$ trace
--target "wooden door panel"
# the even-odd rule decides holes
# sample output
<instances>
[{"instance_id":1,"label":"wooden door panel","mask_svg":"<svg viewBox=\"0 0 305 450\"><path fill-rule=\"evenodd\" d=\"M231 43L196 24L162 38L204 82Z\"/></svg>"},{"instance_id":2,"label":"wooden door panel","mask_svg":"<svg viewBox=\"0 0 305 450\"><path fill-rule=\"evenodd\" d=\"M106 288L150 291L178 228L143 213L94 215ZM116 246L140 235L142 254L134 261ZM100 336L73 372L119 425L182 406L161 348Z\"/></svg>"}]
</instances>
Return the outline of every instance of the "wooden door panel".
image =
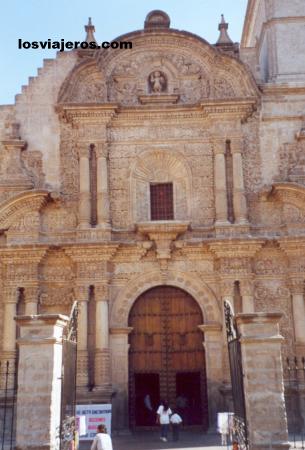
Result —
<instances>
[{"instance_id":1,"label":"wooden door panel","mask_svg":"<svg viewBox=\"0 0 305 450\"><path fill-rule=\"evenodd\" d=\"M132 425L135 425L135 397L139 403L139 393L135 393L135 385L133 381L134 374L145 373L154 373L159 375L160 398L167 398L174 408L177 395L177 372L198 373L203 380L201 392L202 402L206 403L205 357L202 342L204 337L198 327L202 322L202 315L199 306L189 294L177 288L162 286L150 290L140 296L135 303L130 313L129 325L134 328L129 337L130 348L129 365L130 387L130 414Z\"/></svg>"}]
</instances>

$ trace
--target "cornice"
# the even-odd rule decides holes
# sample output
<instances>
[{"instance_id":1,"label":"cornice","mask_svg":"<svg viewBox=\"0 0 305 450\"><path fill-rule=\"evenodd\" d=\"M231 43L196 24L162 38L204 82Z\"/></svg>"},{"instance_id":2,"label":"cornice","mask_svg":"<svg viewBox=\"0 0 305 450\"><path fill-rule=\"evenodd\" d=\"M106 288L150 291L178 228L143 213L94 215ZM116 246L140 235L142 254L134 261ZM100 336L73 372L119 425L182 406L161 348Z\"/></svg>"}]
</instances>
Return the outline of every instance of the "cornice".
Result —
<instances>
[{"instance_id":1,"label":"cornice","mask_svg":"<svg viewBox=\"0 0 305 450\"><path fill-rule=\"evenodd\" d=\"M209 244L210 249L218 258L225 257L253 257L261 248L265 241L263 240L247 241L249 240L239 240L235 242L233 241L226 241L228 242L221 241Z\"/></svg>"},{"instance_id":2,"label":"cornice","mask_svg":"<svg viewBox=\"0 0 305 450\"><path fill-rule=\"evenodd\" d=\"M62 119L69 123L75 124L76 123L98 123L103 122L106 124L110 121L117 111L118 105L113 103L99 104L101 105L93 104L57 104L55 109Z\"/></svg>"},{"instance_id":3,"label":"cornice","mask_svg":"<svg viewBox=\"0 0 305 450\"><path fill-rule=\"evenodd\" d=\"M110 260L114 256L118 249L120 244L118 243L112 243L103 243L103 245L89 244L82 246L76 245L78 246L70 246L72 247L63 246L65 253L70 256L73 260L78 262L87 261L99 261L103 260L106 261Z\"/></svg>"},{"instance_id":4,"label":"cornice","mask_svg":"<svg viewBox=\"0 0 305 450\"><path fill-rule=\"evenodd\" d=\"M45 255L49 247L47 246L42 247L22 248L20 246L13 248L0 248L0 259L2 263L9 264L34 264L38 264L42 259Z\"/></svg>"},{"instance_id":5,"label":"cornice","mask_svg":"<svg viewBox=\"0 0 305 450\"><path fill-rule=\"evenodd\" d=\"M259 87L262 92L263 96L272 95L285 95L283 94L291 95L295 95L295 94L299 95L304 94L305 96L305 84L298 83L298 84L294 83L288 84L287 83L283 84L267 83L263 83L265 84L260 84ZM262 97L263 99L264 101L264 97Z\"/></svg>"}]
</instances>

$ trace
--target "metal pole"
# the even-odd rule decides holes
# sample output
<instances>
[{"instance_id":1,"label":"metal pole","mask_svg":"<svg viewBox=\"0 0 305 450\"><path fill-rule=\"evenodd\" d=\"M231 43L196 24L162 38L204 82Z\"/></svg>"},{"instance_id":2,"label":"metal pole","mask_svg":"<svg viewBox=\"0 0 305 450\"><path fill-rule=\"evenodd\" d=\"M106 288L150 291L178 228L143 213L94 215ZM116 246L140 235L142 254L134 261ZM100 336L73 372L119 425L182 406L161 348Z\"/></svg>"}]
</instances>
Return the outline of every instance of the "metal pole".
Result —
<instances>
[{"instance_id":1,"label":"metal pole","mask_svg":"<svg viewBox=\"0 0 305 450\"><path fill-rule=\"evenodd\" d=\"M15 408L15 404L17 392L17 368L15 365L15 371L13 372L14 380L12 396L12 407L11 426L10 445L10 450L14 449L13 448L13 444L14 428L14 422Z\"/></svg>"},{"instance_id":2,"label":"metal pole","mask_svg":"<svg viewBox=\"0 0 305 450\"><path fill-rule=\"evenodd\" d=\"M5 449L4 448L5 435L6 421L7 400L8 381L9 367L9 361L6 362L5 382L4 404L4 417L3 424L2 441L2 445L1 450Z\"/></svg>"}]
</instances>

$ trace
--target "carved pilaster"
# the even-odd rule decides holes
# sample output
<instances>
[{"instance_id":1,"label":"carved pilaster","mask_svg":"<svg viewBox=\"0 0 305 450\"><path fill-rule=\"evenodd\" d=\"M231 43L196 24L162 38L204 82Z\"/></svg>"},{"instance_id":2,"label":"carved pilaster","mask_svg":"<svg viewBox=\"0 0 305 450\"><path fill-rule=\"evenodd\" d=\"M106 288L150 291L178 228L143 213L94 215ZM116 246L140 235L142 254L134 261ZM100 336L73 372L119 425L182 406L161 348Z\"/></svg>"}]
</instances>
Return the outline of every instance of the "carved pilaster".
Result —
<instances>
[{"instance_id":1,"label":"carved pilaster","mask_svg":"<svg viewBox=\"0 0 305 450\"><path fill-rule=\"evenodd\" d=\"M97 158L97 209L98 227L109 227L110 221L109 189L108 174L108 144L105 142L100 142L96 144Z\"/></svg>"},{"instance_id":2,"label":"carved pilaster","mask_svg":"<svg viewBox=\"0 0 305 450\"><path fill-rule=\"evenodd\" d=\"M213 141L214 155L214 174L215 196L216 221L215 225L229 225L228 217L227 194L226 173L225 150L225 139L216 139Z\"/></svg>"},{"instance_id":3,"label":"carved pilaster","mask_svg":"<svg viewBox=\"0 0 305 450\"><path fill-rule=\"evenodd\" d=\"M14 353L16 349L16 325L14 319L16 315L16 308L18 296L18 288L15 286L7 286L3 291L4 310L3 313L3 331L2 348L4 352Z\"/></svg>"},{"instance_id":4,"label":"carved pilaster","mask_svg":"<svg viewBox=\"0 0 305 450\"><path fill-rule=\"evenodd\" d=\"M299 345L305 346L305 329L304 325L305 317L304 287L304 278L291 278L289 281L289 285L292 296L292 306L294 326L296 344Z\"/></svg>"},{"instance_id":5,"label":"carved pilaster","mask_svg":"<svg viewBox=\"0 0 305 450\"><path fill-rule=\"evenodd\" d=\"M78 145L79 161L79 229L85 229L90 227L90 216L91 212L90 203L90 177L89 154L89 144L83 143Z\"/></svg>"},{"instance_id":6,"label":"carved pilaster","mask_svg":"<svg viewBox=\"0 0 305 450\"><path fill-rule=\"evenodd\" d=\"M231 140L231 150L233 161L233 201L235 222L238 224L248 224L247 213L247 204L246 200L244 183L243 168L242 155L243 147L243 143L241 138L235 138Z\"/></svg>"},{"instance_id":7,"label":"carved pilaster","mask_svg":"<svg viewBox=\"0 0 305 450\"><path fill-rule=\"evenodd\" d=\"M241 280L240 281L240 290L242 298L242 312L245 313L253 313L255 308L254 307L254 280L252 279L243 279Z\"/></svg>"}]
</instances>

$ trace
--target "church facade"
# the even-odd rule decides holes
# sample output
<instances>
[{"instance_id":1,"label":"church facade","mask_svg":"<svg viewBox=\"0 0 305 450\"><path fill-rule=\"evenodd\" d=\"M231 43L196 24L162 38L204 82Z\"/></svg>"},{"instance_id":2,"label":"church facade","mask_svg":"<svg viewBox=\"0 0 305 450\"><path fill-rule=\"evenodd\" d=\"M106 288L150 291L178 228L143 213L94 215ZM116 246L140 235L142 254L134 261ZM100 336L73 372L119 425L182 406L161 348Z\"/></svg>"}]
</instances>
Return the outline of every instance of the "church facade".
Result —
<instances>
[{"instance_id":1,"label":"church facade","mask_svg":"<svg viewBox=\"0 0 305 450\"><path fill-rule=\"evenodd\" d=\"M45 60L43 66L16 97L15 105L0 106L0 264L1 286L0 359L15 361L18 332L13 318L18 314L69 313L75 299L79 303L77 393L78 403L113 403L114 427L138 427L151 425L149 401L154 409L162 397L186 410L187 424L207 428L215 422L216 412L230 409L230 381L223 302L230 302L236 313L282 311L283 358L293 354L303 357L305 349L305 312L304 295L305 261L305 8L304 0L249 0L240 47L231 41L224 18L219 25L220 37L214 45L193 34L171 28L169 16L161 11L153 11L146 17L144 29L126 34L123 39L133 42L132 49L81 49L61 53L53 60ZM88 42L95 39L90 21L86 28Z\"/></svg>"}]
</instances>

